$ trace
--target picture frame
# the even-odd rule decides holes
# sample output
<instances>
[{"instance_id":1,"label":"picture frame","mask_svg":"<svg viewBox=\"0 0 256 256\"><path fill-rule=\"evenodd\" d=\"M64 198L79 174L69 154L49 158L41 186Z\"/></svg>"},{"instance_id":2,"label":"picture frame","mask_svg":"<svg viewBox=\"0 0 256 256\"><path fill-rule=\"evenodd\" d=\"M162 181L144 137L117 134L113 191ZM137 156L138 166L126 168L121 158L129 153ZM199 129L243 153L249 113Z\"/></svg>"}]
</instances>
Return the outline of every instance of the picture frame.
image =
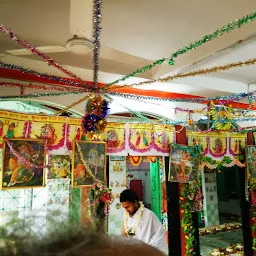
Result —
<instances>
[{"instance_id":1,"label":"picture frame","mask_svg":"<svg viewBox=\"0 0 256 256\"><path fill-rule=\"evenodd\" d=\"M178 149L174 149L171 144L170 147L170 152L169 171L168 180L171 182L189 183L194 181L198 179L199 169L199 156L195 157L194 157L186 150L181 150L181 153ZM183 146L187 148L194 146L180 145L178 146Z\"/></svg>"},{"instance_id":2,"label":"picture frame","mask_svg":"<svg viewBox=\"0 0 256 256\"><path fill-rule=\"evenodd\" d=\"M73 145L72 166L72 188L83 187L91 187L95 184L95 180L106 183L106 143L98 141L74 141Z\"/></svg>"},{"instance_id":3,"label":"picture frame","mask_svg":"<svg viewBox=\"0 0 256 256\"><path fill-rule=\"evenodd\" d=\"M1 190L15 189L36 188L45 187L45 181L46 167L45 169L46 156L44 140L34 139L22 139L19 138L15 139L4 139L3 147L2 160L2 169Z\"/></svg>"},{"instance_id":4,"label":"picture frame","mask_svg":"<svg viewBox=\"0 0 256 256\"><path fill-rule=\"evenodd\" d=\"M49 163L50 167L48 169L47 175L47 179L54 179L69 178L71 175L71 164L72 160L70 155L58 154L54 154L50 156L49 157Z\"/></svg>"}]
</instances>

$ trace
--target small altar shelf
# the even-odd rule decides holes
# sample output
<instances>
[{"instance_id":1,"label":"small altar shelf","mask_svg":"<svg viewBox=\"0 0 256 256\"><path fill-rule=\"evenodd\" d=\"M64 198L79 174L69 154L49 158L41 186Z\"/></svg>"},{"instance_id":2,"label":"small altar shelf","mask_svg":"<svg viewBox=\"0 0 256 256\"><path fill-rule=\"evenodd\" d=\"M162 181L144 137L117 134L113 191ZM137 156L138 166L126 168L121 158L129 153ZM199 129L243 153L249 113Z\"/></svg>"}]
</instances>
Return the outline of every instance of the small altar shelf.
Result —
<instances>
[{"instance_id":1,"label":"small altar shelf","mask_svg":"<svg viewBox=\"0 0 256 256\"><path fill-rule=\"evenodd\" d=\"M244 247L242 243L239 243L235 245L231 245L229 246L225 249L221 248L215 249L209 254L212 256L222 256L227 255L231 256L230 255L234 256L239 255L244 255Z\"/></svg>"},{"instance_id":2,"label":"small altar shelf","mask_svg":"<svg viewBox=\"0 0 256 256\"><path fill-rule=\"evenodd\" d=\"M206 235L214 234L218 232L222 232L236 230L241 228L242 226L242 224L240 223L228 223L220 225L217 226L202 228L199 229L199 235L203 236Z\"/></svg>"}]
</instances>

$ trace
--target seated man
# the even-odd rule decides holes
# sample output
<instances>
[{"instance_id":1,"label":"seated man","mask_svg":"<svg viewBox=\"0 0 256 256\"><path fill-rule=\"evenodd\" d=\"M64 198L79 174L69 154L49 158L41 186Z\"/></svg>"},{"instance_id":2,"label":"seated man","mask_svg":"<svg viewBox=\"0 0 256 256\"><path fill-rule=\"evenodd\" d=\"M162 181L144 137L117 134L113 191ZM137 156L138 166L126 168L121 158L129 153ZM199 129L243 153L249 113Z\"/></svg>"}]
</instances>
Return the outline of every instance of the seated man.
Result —
<instances>
[{"instance_id":1,"label":"seated man","mask_svg":"<svg viewBox=\"0 0 256 256\"><path fill-rule=\"evenodd\" d=\"M162 225L155 214L151 211L149 209L145 208L143 204L138 202L138 195L133 191L128 189L123 191L120 195L120 201L122 206L126 211L123 217L122 228L122 236L134 237L135 238L142 241L147 244L157 248L161 250L167 250L166 239L166 235Z\"/></svg>"}]
</instances>

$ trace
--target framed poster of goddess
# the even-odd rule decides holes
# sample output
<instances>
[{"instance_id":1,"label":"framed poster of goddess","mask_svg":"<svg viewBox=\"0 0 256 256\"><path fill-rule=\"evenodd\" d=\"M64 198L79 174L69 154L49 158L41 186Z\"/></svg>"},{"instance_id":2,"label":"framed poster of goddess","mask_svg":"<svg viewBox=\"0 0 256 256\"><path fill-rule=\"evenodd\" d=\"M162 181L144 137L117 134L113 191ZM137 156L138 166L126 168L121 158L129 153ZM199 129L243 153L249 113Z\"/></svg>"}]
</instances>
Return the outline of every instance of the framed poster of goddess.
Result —
<instances>
[{"instance_id":1,"label":"framed poster of goddess","mask_svg":"<svg viewBox=\"0 0 256 256\"><path fill-rule=\"evenodd\" d=\"M188 150L193 148L193 146L179 145L180 146L173 148L175 147L171 146L170 151L169 173L169 181L172 182L188 183L194 181L198 178L199 168L199 158L198 154L193 155L191 152L193 152L193 150Z\"/></svg>"},{"instance_id":2,"label":"framed poster of goddess","mask_svg":"<svg viewBox=\"0 0 256 256\"><path fill-rule=\"evenodd\" d=\"M37 188L45 186L45 148L43 140L31 139L11 139L9 140L4 140L3 154L2 159L2 164L3 168L2 173L1 188L7 190L7 189L30 188Z\"/></svg>"},{"instance_id":3,"label":"framed poster of goddess","mask_svg":"<svg viewBox=\"0 0 256 256\"><path fill-rule=\"evenodd\" d=\"M98 181L105 182L106 180L106 142L95 142L79 141L75 141L73 145L73 149L72 170L72 187L82 187L86 186L90 187Z\"/></svg>"}]
</instances>

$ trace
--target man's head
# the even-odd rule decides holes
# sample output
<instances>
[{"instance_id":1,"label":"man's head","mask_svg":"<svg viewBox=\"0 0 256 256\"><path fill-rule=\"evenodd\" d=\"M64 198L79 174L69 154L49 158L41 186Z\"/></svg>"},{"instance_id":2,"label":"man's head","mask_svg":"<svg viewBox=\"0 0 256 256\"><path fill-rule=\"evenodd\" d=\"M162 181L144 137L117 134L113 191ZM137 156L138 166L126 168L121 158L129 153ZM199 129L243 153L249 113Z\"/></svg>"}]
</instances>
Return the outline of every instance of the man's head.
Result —
<instances>
[{"instance_id":1,"label":"man's head","mask_svg":"<svg viewBox=\"0 0 256 256\"><path fill-rule=\"evenodd\" d=\"M120 195L120 201L123 208L131 215L132 215L136 212L139 207L138 199L138 195L133 191L129 189L125 189Z\"/></svg>"}]
</instances>

